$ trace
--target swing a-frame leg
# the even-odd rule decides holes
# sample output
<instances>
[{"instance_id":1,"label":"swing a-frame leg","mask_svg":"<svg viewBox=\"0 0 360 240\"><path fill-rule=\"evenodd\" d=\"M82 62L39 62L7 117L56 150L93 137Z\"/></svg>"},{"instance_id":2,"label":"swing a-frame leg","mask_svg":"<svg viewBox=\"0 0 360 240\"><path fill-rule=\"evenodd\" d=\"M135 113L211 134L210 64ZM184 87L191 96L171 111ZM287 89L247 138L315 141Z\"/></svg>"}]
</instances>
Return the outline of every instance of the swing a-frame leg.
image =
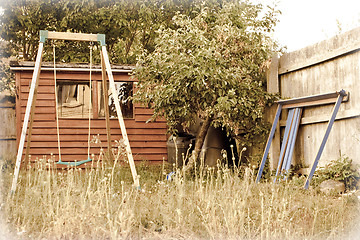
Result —
<instances>
[{"instance_id":1,"label":"swing a-frame leg","mask_svg":"<svg viewBox=\"0 0 360 240\"><path fill-rule=\"evenodd\" d=\"M43 49L46 39L67 40L99 42L101 46L101 57L103 61L102 66L103 77L107 73L109 81L111 94L114 101L118 119L128 158L132 174L135 187L140 189L139 178L137 174L133 157L123 117L121 110L113 76L106 47L105 38L105 34L90 34L74 33L52 32L41 30L40 33L40 41L35 65L28 99L26 109L17 155L13 180L11 190L12 194L16 191L18 178L27 130L29 125L27 144L27 150L30 146L33 117L35 110L36 93L40 75L42 58ZM79 165L82 161L72 163L75 165ZM28 158L28 149L26 152L25 160ZM109 141L110 132L107 128L108 136Z\"/></svg>"},{"instance_id":2,"label":"swing a-frame leg","mask_svg":"<svg viewBox=\"0 0 360 240\"><path fill-rule=\"evenodd\" d=\"M40 42L36 59L32 80L26 108L23 125L20 138L15 167L14 173L11 190L12 194L16 191L17 183L23 151L25 140L27 130L31 111L34 112L36 97L37 88L40 74L41 63L42 57L43 47L44 43ZM28 143L28 147L30 144L30 138L32 130L32 124L30 124L29 128ZM30 122L32 123L34 114L31 114ZM25 158L26 159L28 158L28 154Z\"/></svg>"},{"instance_id":3,"label":"swing a-frame leg","mask_svg":"<svg viewBox=\"0 0 360 240\"><path fill-rule=\"evenodd\" d=\"M106 76L106 68L103 55L101 52L101 60L102 84L103 90L104 106L108 106L108 88ZM111 161L113 158L111 144L111 135L110 130L111 132L110 125L110 116L109 109L108 107L104 107L105 111L106 127L107 137L108 149L108 153Z\"/></svg>"}]
</instances>

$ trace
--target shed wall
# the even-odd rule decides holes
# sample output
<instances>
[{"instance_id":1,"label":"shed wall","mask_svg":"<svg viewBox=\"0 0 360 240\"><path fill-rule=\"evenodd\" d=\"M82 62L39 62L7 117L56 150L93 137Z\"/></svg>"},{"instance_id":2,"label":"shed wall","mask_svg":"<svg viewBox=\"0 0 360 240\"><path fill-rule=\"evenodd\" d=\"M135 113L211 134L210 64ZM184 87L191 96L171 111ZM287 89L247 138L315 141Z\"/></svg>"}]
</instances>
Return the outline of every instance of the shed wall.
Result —
<instances>
[{"instance_id":1,"label":"shed wall","mask_svg":"<svg viewBox=\"0 0 360 240\"><path fill-rule=\"evenodd\" d=\"M32 161L45 155L48 156L52 153L58 161L55 103L54 76L51 71L42 71L40 77L34 119L30 148L30 153ZM125 123L135 161L140 161L145 160L153 162L161 162L167 159L166 137L166 124L164 120L146 123L152 116L152 110L135 104L134 107L134 119L125 119ZM59 118L61 150L62 161L71 161L87 159L88 135L88 118ZM32 75L32 71L16 71L16 84L19 91L16 108L17 116L17 139L20 139L21 128L23 123ZM101 143L91 143L91 148L90 152L98 156L101 148L107 149L106 123L104 118L91 118L91 138L95 137L100 139ZM89 73L83 72L64 72L58 69L57 74L57 81L89 81ZM117 119L110 119L112 146L116 147L116 141L122 140L121 133ZM131 81L128 73L114 73L114 77L115 81ZM101 73L92 73L93 86L96 86L97 81L101 82Z\"/></svg>"}]
</instances>

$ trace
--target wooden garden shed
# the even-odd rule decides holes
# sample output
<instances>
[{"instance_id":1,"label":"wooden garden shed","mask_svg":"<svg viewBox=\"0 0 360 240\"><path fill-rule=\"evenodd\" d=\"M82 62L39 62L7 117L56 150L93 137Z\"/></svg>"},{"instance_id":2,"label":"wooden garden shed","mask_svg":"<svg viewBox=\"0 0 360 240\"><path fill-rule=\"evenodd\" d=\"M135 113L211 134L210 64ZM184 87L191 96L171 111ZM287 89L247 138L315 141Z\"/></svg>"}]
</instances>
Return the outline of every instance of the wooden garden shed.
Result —
<instances>
[{"instance_id":1,"label":"wooden garden shed","mask_svg":"<svg viewBox=\"0 0 360 240\"><path fill-rule=\"evenodd\" d=\"M57 108L59 123L59 133L62 161L86 160L88 151L89 118L90 120L90 153L98 155L101 148L107 149L107 140L106 123L104 113L105 106L101 81L102 77L100 66L93 66L91 71L92 75L91 80L92 91L90 95L90 71L89 64L58 64L56 68L56 76ZM147 161L155 163L167 160L166 136L166 124L164 120L148 121L152 115L152 110L138 104L134 104L126 98L132 94L137 82L131 76L133 66L111 66L119 97L132 152L136 161ZM52 63L42 63L35 107L35 112L30 147L31 162L32 160L53 154L58 161L58 140L56 122L55 85L54 68ZM16 119L17 141L19 141L35 62L11 62L11 70L15 73L16 83ZM110 97L108 107L110 112L111 146L116 148L119 141L121 145L121 132L113 104Z\"/></svg>"}]
</instances>

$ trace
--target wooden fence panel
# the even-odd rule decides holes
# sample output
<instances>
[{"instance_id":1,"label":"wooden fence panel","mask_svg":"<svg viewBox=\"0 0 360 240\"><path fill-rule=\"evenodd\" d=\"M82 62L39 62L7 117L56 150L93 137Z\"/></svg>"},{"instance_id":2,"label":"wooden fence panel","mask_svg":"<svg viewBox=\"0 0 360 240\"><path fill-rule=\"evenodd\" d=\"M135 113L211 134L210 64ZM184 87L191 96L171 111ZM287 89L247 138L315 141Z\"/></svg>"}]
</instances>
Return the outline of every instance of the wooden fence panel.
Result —
<instances>
[{"instance_id":1,"label":"wooden fence panel","mask_svg":"<svg viewBox=\"0 0 360 240\"><path fill-rule=\"evenodd\" d=\"M16 129L15 108L15 104L7 101L2 101L4 98L4 96L0 96L0 158L7 160L13 159L16 155Z\"/></svg>"},{"instance_id":2,"label":"wooden fence panel","mask_svg":"<svg viewBox=\"0 0 360 240\"><path fill-rule=\"evenodd\" d=\"M359 92L360 86L360 27L353 30L294 52L285 54L279 58L279 61L273 61L268 73L268 85L273 86L279 86L278 89L282 98L293 98L326 93L337 91L344 89L350 93L349 101L341 104L335 123L332 129L320 160L319 166L323 166L331 160L337 159L342 154L352 159L360 165L360 119L360 96ZM316 155L325 132L328 121L332 112L333 104L320 106L305 108L302 115L301 124L298 137L296 141L293 163L301 163L311 167ZM280 145L276 140L271 149L272 155L270 153L271 166L276 165L278 160L274 157L280 149ZM285 124L286 111L284 112L280 122L281 130ZM278 129L278 134L282 131Z\"/></svg>"}]
</instances>

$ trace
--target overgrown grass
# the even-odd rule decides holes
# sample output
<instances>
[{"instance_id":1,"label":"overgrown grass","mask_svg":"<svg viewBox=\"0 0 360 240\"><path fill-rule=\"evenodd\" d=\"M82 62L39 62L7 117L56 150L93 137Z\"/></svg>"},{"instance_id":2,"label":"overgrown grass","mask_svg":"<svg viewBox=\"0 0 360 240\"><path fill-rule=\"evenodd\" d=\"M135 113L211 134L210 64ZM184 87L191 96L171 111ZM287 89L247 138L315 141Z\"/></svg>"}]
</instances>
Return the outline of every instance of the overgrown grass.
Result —
<instances>
[{"instance_id":1,"label":"overgrown grass","mask_svg":"<svg viewBox=\"0 0 360 240\"><path fill-rule=\"evenodd\" d=\"M211 168L198 167L191 176L185 175L181 168L177 170L171 181L166 180L166 174L173 170L171 165L150 166L145 164L138 167L142 191L137 190L132 186L130 170L127 166L116 161L112 164L103 164L94 160L92 168L84 170L74 168L58 171L53 169L54 161L42 159L37 162L35 166L21 171L16 195L6 195L3 210L9 225L21 239L189 239L346 239L348 232L357 230L356 220L359 210L358 198L352 195L342 196L324 196L313 190L302 190L304 179L294 178L290 181L278 184L266 183L254 184L254 169L222 166Z\"/></svg>"}]
</instances>

